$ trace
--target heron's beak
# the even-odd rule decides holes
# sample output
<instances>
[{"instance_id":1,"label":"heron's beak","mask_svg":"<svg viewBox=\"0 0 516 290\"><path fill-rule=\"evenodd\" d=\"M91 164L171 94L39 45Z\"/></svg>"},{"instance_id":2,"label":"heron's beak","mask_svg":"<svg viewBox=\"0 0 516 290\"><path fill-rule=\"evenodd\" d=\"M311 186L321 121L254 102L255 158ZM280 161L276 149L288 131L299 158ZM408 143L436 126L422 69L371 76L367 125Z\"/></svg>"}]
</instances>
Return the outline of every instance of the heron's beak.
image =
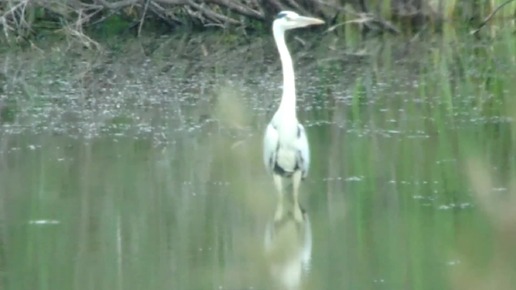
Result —
<instances>
[{"instance_id":1,"label":"heron's beak","mask_svg":"<svg viewBox=\"0 0 516 290\"><path fill-rule=\"evenodd\" d=\"M307 17L303 16L299 16L296 20L297 24L298 22L301 27L312 25L320 25L325 23L326 22L322 20L317 18Z\"/></svg>"}]
</instances>

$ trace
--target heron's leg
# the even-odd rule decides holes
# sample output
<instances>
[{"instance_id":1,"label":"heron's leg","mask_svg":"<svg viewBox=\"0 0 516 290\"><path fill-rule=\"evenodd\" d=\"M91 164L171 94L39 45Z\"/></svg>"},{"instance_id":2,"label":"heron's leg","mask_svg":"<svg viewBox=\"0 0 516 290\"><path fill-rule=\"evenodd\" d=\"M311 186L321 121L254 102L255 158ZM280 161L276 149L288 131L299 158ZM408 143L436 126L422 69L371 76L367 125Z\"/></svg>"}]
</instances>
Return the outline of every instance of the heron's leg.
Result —
<instances>
[{"instance_id":1,"label":"heron's leg","mask_svg":"<svg viewBox=\"0 0 516 290\"><path fill-rule=\"evenodd\" d=\"M300 171L295 171L292 176L293 197L293 209L294 217L296 221L301 222L303 221L302 213L300 205L298 201L299 189L301 181L302 176L302 172Z\"/></svg>"},{"instance_id":2,"label":"heron's leg","mask_svg":"<svg viewBox=\"0 0 516 290\"><path fill-rule=\"evenodd\" d=\"M278 194L277 206L274 218L275 221L280 221L283 215L283 201L284 197L283 190L282 178L280 175L274 174L273 175L274 181Z\"/></svg>"}]
</instances>

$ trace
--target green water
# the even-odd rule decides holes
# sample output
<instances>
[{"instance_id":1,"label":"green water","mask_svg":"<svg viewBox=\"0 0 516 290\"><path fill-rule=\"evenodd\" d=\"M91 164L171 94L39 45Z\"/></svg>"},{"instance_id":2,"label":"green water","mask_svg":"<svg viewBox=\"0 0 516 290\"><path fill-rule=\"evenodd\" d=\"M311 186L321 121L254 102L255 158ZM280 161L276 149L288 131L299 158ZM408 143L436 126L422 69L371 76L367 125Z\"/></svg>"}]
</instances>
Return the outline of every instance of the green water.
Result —
<instances>
[{"instance_id":1,"label":"green water","mask_svg":"<svg viewBox=\"0 0 516 290\"><path fill-rule=\"evenodd\" d=\"M4 69L11 82L4 85L4 117L0 133L0 270L3 289L420 289L510 289L516 282L515 150L516 42L512 28L494 30L482 40L450 29L435 37L353 39L327 34L303 45L289 37L298 74L299 118L307 128L312 154L310 174L302 186L301 201L307 212L307 222L300 226L288 218L283 224L270 227L276 200L272 179L266 173L261 160L261 140L264 129L279 101L281 74L274 47L269 38L214 51L204 58L196 41L177 42L164 40L161 49L151 56L136 47L124 58L89 52L68 59L60 53L36 53L29 58L14 53L4 56ZM179 46L200 57L186 58L176 54Z\"/></svg>"}]
</instances>

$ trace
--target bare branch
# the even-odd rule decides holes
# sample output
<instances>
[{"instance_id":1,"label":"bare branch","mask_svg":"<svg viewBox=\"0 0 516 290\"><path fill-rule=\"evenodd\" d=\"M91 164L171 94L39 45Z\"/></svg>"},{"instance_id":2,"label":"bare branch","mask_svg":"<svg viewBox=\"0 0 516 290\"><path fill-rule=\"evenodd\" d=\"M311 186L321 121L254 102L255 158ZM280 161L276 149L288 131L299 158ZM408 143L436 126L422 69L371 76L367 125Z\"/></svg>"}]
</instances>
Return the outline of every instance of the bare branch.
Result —
<instances>
[{"instance_id":1,"label":"bare branch","mask_svg":"<svg viewBox=\"0 0 516 290\"><path fill-rule=\"evenodd\" d=\"M165 4L180 5L188 5L189 0L157 0L155 1L161 3Z\"/></svg>"},{"instance_id":2,"label":"bare branch","mask_svg":"<svg viewBox=\"0 0 516 290\"><path fill-rule=\"evenodd\" d=\"M229 9L235 12L258 20L263 20L264 18L264 13L260 11L255 10L250 7L246 7L245 5L236 3L236 1L224 0L211 0L211 2L215 3L228 8Z\"/></svg>"},{"instance_id":3,"label":"bare branch","mask_svg":"<svg viewBox=\"0 0 516 290\"><path fill-rule=\"evenodd\" d=\"M476 29L469 33L473 35L479 34L478 33L480 30L482 28L491 20L498 11L506 5L514 1L515 0L509 0L505 2L496 7L484 20L478 27L477 29Z\"/></svg>"},{"instance_id":4,"label":"bare branch","mask_svg":"<svg viewBox=\"0 0 516 290\"><path fill-rule=\"evenodd\" d=\"M188 4L192 7L200 11L206 16L213 20L223 22L222 24L226 23L233 24L239 24L240 22L236 20L218 13L211 10L207 9L202 5L198 4L192 0L189 0Z\"/></svg>"},{"instance_id":5,"label":"bare branch","mask_svg":"<svg viewBox=\"0 0 516 290\"><path fill-rule=\"evenodd\" d=\"M152 1L150 0L145 0L145 4L143 13L141 17L138 29L138 31L137 35L140 36L141 34L141 30L143 26L145 19L145 18L149 4Z\"/></svg>"},{"instance_id":6,"label":"bare branch","mask_svg":"<svg viewBox=\"0 0 516 290\"><path fill-rule=\"evenodd\" d=\"M169 20L169 18L174 21L178 23L184 23L180 19L169 13L168 14L165 8L164 8L154 1L151 0L151 10L162 19L170 24L172 24Z\"/></svg>"},{"instance_id":7,"label":"bare branch","mask_svg":"<svg viewBox=\"0 0 516 290\"><path fill-rule=\"evenodd\" d=\"M112 3L105 0L96 0L96 1L105 7L115 10L128 6L134 5L138 3L140 1L138 0L126 0Z\"/></svg>"}]
</instances>

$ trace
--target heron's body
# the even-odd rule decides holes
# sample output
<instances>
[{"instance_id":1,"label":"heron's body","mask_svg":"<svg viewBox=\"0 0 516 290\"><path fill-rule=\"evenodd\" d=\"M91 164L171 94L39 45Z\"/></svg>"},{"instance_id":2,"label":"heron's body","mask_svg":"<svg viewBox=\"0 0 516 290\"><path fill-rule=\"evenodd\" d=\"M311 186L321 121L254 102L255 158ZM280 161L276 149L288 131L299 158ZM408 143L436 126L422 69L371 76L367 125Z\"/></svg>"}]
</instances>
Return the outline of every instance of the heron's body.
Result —
<instances>
[{"instance_id":1,"label":"heron's body","mask_svg":"<svg viewBox=\"0 0 516 290\"><path fill-rule=\"evenodd\" d=\"M290 124L277 121L273 118L266 130L265 141L267 150L272 148L272 152L265 152L264 156L268 159L264 160L271 173L285 177L291 177L295 171L301 171L302 177L306 177L309 165L309 147L307 138L304 127L296 120Z\"/></svg>"},{"instance_id":2,"label":"heron's body","mask_svg":"<svg viewBox=\"0 0 516 290\"><path fill-rule=\"evenodd\" d=\"M302 27L314 24L320 24L325 23L321 20L314 18L300 16L293 12L286 11L279 13L273 24L273 32L282 64L283 76L283 92L280 105L266 129L264 140L264 162L268 170L273 176L274 180L279 196L278 207L274 218L278 220L283 216L283 198L284 194L283 179L288 178L292 180L292 185L294 208L294 216L298 221L302 221L302 215L298 200L299 186L302 178L306 177L309 167L310 158L308 140L304 128L298 121L296 111L296 99L295 78L292 61L285 42L284 34L286 30Z\"/></svg>"}]
</instances>

